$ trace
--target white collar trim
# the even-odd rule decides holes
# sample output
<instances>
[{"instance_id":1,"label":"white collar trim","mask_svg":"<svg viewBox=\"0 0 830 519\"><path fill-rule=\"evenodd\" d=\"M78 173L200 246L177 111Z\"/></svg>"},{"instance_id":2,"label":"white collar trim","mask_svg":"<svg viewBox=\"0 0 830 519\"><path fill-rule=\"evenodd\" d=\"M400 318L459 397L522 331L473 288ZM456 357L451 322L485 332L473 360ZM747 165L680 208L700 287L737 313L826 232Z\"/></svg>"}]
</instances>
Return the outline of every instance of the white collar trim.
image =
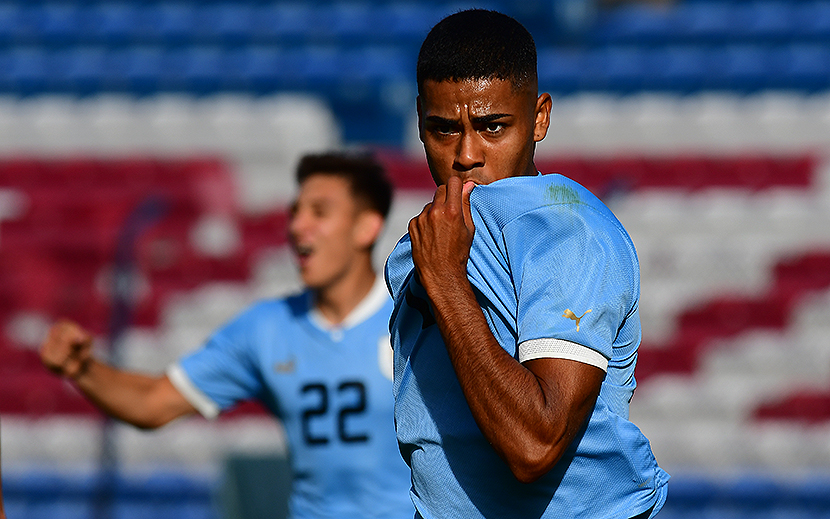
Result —
<instances>
[{"instance_id":1,"label":"white collar trim","mask_svg":"<svg viewBox=\"0 0 830 519\"><path fill-rule=\"evenodd\" d=\"M370 291L367 295L347 316L340 324L333 324L325 318L321 312L315 307L313 297L309 299L312 306L310 313L310 318L315 325L321 329L326 331L350 329L360 324L368 319L380 310L390 297L384 280L382 276L376 275L373 285Z\"/></svg>"}]
</instances>

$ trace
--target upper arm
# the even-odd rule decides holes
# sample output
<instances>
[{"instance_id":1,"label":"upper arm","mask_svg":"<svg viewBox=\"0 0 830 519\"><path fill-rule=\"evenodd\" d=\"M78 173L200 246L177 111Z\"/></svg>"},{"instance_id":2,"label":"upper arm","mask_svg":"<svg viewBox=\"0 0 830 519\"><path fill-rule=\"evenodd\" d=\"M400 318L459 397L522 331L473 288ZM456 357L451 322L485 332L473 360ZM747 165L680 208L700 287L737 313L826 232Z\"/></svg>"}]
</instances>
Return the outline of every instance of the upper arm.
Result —
<instances>
[{"instance_id":1,"label":"upper arm","mask_svg":"<svg viewBox=\"0 0 830 519\"><path fill-rule=\"evenodd\" d=\"M539 382L547 398L554 398L568 412L568 416L573 416L581 423L587 416L587 412L591 410L599 393L600 387L605 375L604 371L592 365L577 361L559 358L541 358L527 361L522 364L532 372Z\"/></svg>"},{"instance_id":2,"label":"upper arm","mask_svg":"<svg viewBox=\"0 0 830 519\"><path fill-rule=\"evenodd\" d=\"M605 368L613 353L614 341L621 325L636 304L639 297L638 265L624 237L617 228L589 209L576 210L569 206L541 209L527 214L504 228L504 236L516 293L519 354L519 361L546 356L567 358ZM579 356L574 357L569 350L572 344L587 348L597 353L574 350ZM532 234L545 239L526 239L527 232L521 233L523 228L538 229Z\"/></svg>"},{"instance_id":3,"label":"upper arm","mask_svg":"<svg viewBox=\"0 0 830 519\"><path fill-rule=\"evenodd\" d=\"M583 425L589 418L593 411L605 375L604 371L592 365L573 360L557 358L541 358L524 362L523 365L536 377L549 407L555 408L556 427L547 428L554 431L555 437L549 439L549 444L554 447L550 465L557 461L571 444Z\"/></svg>"},{"instance_id":4,"label":"upper arm","mask_svg":"<svg viewBox=\"0 0 830 519\"><path fill-rule=\"evenodd\" d=\"M261 369L264 361L261 357L263 345L267 343L269 354L281 344L276 331L267 327L276 328L282 322L270 315L268 319L261 316L263 305L258 305L238 316L229 323L215 332L207 341L204 346L180 359L177 365L183 375L183 380L172 380L173 384L190 403L203 414L209 408L206 417L212 417L244 400L262 398L265 390ZM172 373L169 369L168 376Z\"/></svg>"},{"instance_id":5,"label":"upper arm","mask_svg":"<svg viewBox=\"0 0 830 519\"><path fill-rule=\"evenodd\" d=\"M166 375L156 380L148 393L148 404L154 411L152 414L159 423L147 424L151 428L161 426L177 418L193 414L197 411L193 405L182 395L170 381Z\"/></svg>"}]
</instances>

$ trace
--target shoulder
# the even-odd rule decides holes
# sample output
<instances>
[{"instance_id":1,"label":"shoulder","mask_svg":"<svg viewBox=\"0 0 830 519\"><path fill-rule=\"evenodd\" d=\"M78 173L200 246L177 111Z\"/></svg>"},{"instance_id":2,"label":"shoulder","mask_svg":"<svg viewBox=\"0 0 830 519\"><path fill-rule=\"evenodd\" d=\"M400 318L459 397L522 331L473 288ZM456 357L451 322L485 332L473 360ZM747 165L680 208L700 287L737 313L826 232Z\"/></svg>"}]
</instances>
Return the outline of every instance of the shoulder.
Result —
<instances>
[{"instance_id":1,"label":"shoulder","mask_svg":"<svg viewBox=\"0 0 830 519\"><path fill-rule=\"evenodd\" d=\"M508 178L475 188L471 195L471 205L474 216L489 228L502 229L510 223L528 216L534 219L547 219L567 226L573 223L572 217L577 217L593 227L609 227L627 235L623 227L609 208L591 192L579 183L560 174L539 175L533 176Z\"/></svg>"},{"instance_id":2,"label":"shoulder","mask_svg":"<svg viewBox=\"0 0 830 519\"><path fill-rule=\"evenodd\" d=\"M308 313L310 297L309 292L302 292L285 297L264 299L256 301L241 311L222 328L224 331L232 333L236 331L243 332L256 330L264 326L267 327L277 325L282 326L287 322L294 321Z\"/></svg>"}]
</instances>

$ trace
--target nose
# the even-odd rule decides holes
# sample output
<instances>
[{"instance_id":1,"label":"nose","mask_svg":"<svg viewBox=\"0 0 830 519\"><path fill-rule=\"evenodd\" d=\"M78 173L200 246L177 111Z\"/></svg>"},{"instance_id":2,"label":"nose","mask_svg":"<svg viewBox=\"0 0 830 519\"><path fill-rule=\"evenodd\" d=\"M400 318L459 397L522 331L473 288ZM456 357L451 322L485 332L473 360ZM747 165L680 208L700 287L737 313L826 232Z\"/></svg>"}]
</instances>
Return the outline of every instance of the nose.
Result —
<instances>
[{"instance_id":1,"label":"nose","mask_svg":"<svg viewBox=\"0 0 830 519\"><path fill-rule=\"evenodd\" d=\"M480 138L476 132L472 131L465 131L462 134L458 144L458 148L453 166L453 169L457 171L468 171L475 168L484 166L484 157L483 148L480 142Z\"/></svg>"},{"instance_id":2,"label":"nose","mask_svg":"<svg viewBox=\"0 0 830 519\"><path fill-rule=\"evenodd\" d=\"M289 217L288 230L289 238L295 241L304 231L308 226L306 223L308 219L303 217L303 212L299 210L293 210Z\"/></svg>"}]
</instances>

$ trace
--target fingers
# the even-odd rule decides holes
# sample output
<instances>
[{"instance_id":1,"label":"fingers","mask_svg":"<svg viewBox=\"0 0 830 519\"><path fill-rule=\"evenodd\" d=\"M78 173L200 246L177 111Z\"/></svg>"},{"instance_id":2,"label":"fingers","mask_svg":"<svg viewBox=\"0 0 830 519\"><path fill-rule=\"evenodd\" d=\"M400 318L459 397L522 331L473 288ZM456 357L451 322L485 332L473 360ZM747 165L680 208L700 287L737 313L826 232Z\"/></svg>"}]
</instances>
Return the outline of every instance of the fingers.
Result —
<instances>
[{"instance_id":1,"label":"fingers","mask_svg":"<svg viewBox=\"0 0 830 519\"><path fill-rule=\"evenodd\" d=\"M437 187L432 200L424 206L420 214L411 219L408 226L408 230L411 235L416 232L420 223L424 224L439 214L454 215L463 219L465 226L474 231L474 226L471 214L470 195L476 184L470 181L463 182L460 177L450 177L446 183Z\"/></svg>"},{"instance_id":2,"label":"fingers","mask_svg":"<svg viewBox=\"0 0 830 519\"><path fill-rule=\"evenodd\" d=\"M472 219L470 197L472 191L476 184L473 182L465 182L463 186L462 197L462 209L464 217L464 221L468 228L474 228L474 224Z\"/></svg>"},{"instance_id":3,"label":"fingers","mask_svg":"<svg viewBox=\"0 0 830 519\"><path fill-rule=\"evenodd\" d=\"M74 322L62 320L54 324L50 330L41 348L40 353L41 360L45 367L59 375L74 378L78 377L84 370L91 359L92 337L88 332Z\"/></svg>"},{"instance_id":4,"label":"fingers","mask_svg":"<svg viewBox=\"0 0 830 519\"><path fill-rule=\"evenodd\" d=\"M447 188L446 184L442 184L437 187L433 197L433 203L428 205L439 204L445 204L447 197Z\"/></svg>"},{"instance_id":5,"label":"fingers","mask_svg":"<svg viewBox=\"0 0 830 519\"><path fill-rule=\"evenodd\" d=\"M455 176L449 178L446 183L438 186L434 194L433 201L425 207L423 213L433 210L436 210L442 213L447 212L450 214L456 213L460 207L462 195L462 182L460 178Z\"/></svg>"},{"instance_id":6,"label":"fingers","mask_svg":"<svg viewBox=\"0 0 830 519\"><path fill-rule=\"evenodd\" d=\"M446 185L446 202L448 206L454 207L461 202L463 185L462 184L462 180L458 177L453 176L448 179Z\"/></svg>"}]
</instances>

